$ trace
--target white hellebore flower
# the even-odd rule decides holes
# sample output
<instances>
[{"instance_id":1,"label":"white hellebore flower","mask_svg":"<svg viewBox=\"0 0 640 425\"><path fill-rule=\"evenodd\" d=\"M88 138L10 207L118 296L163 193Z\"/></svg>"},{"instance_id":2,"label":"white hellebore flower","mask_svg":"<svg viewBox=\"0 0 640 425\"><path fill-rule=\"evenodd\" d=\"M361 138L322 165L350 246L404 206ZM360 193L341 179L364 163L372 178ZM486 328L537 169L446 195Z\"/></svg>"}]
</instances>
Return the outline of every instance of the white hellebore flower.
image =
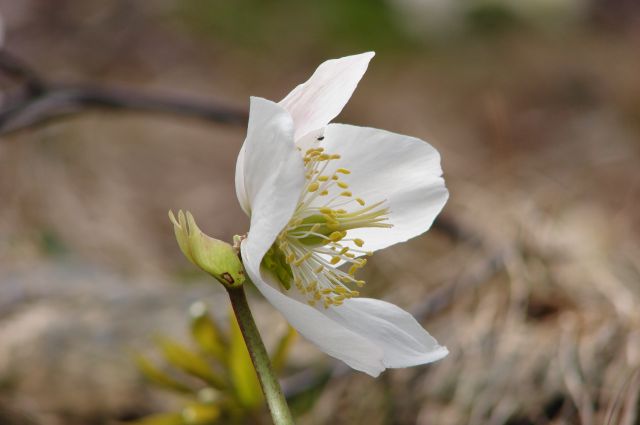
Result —
<instances>
[{"instance_id":1,"label":"white hellebore flower","mask_svg":"<svg viewBox=\"0 0 640 425\"><path fill-rule=\"evenodd\" d=\"M343 361L353 368L377 377L385 368L398 368L433 362L447 355L448 351L429 335L409 313L394 305L380 300L359 297L355 289L365 283L354 276L372 252L409 239L427 231L448 198L441 171L439 154L434 148L422 140L377 129L330 123L340 112L351 96L374 54L370 52L327 61L320 65L308 81L298 86L279 103L256 97L251 98L248 132L238 158L236 172L236 192L242 208L250 217L250 230L241 245L241 254L247 272L258 289L302 335L330 355Z\"/></svg>"}]
</instances>

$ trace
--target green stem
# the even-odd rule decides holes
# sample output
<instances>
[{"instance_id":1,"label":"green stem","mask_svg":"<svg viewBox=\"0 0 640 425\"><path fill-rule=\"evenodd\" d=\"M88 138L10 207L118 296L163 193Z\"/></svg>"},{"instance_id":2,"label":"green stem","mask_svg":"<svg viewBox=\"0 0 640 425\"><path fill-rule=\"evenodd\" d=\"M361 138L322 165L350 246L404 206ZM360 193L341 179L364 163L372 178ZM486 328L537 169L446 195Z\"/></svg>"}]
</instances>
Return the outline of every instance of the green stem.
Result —
<instances>
[{"instance_id":1,"label":"green stem","mask_svg":"<svg viewBox=\"0 0 640 425\"><path fill-rule=\"evenodd\" d=\"M293 425L294 423L286 401L283 394L278 381L273 371L268 355L253 318L246 297L243 286L232 288L227 288L231 303L250 355L273 419L275 425Z\"/></svg>"}]
</instances>

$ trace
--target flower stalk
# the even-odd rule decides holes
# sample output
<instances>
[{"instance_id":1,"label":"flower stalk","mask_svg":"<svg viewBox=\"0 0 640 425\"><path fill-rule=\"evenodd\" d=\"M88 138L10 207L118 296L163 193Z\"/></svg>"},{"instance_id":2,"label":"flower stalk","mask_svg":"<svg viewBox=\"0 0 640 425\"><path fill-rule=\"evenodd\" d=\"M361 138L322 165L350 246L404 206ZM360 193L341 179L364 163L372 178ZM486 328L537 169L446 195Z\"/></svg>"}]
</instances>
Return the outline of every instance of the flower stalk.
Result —
<instances>
[{"instance_id":1,"label":"flower stalk","mask_svg":"<svg viewBox=\"0 0 640 425\"><path fill-rule=\"evenodd\" d=\"M275 425L293 425L294 423L286 401L272 367L266 350L256 325L249 307L243 286L237 287L226 287L233 309L256 372Z\"/></svg>"}]
</instances>

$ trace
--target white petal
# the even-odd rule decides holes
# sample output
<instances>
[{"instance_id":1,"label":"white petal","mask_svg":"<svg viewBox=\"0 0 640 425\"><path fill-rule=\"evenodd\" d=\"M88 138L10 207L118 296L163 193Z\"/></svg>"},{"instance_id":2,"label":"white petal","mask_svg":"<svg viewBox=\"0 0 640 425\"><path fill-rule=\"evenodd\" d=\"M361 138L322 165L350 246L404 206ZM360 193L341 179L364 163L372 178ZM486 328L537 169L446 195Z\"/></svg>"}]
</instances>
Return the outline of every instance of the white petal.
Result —
<instances>
[{"instance_id":1,"label":"white petal","mask_svg":"<svg viewBox=\"0 0 640 425\"><path fill-rule=\"evenodd\" d=\"M342 360L355 369L377 376L384 368L382 364L382 351L366 339L335 323L317 310L281 293L267 282L268 276L261 273L260 266L264 255L291 217L304 184L304 169L302 159L293 142L291 117L281 106L264 99L252 98L249 131L243 149L244 160L240 161L243 187L251 210L251 225L247 238L243 241L241 250L245 268L258 289L287 319L294 328L329 354Z\"/></svg>"},{"instance_id":2,"label":"white petal","mask_svg":"<svg viewBox=\"0 0 640 425\"><path fill-rule=\"evenodd\" d=\"M406 367L433 362L447 356L448 350L444 347L439 345L437 341L424 330L411 314L390 303L374 299L360 298L344 300L344 305L335 308L329 309L327 314L337 322L370 340L384 351L384 366L388 368L395 368Z\"/></svg>"},{"instance_id":3,"label":"white petal","mask_svg":"<svg viewBox=\"0 0 640 425\"><path fill-rule=\"evenodd\" d=\"M339 114L348 101L366 70L369 62L375 53L369 52L326 61L319 66L309 80L299 85L279 103L289 111L295 121L295 141L308 133L326 126L329 122Z\"/></svg>"},{"instance_id":4,"label":"white petal","mask_svg":"<svg viewBox=\"0 0 640 425\"><path fill-rule=\"evenodd\" d=\"M278 284L271 282L268 272L261 272L259 266L261 259L252 258L249 244L252 242L248 239L243 242L242 249L242 256L247 271L254 284L273 306L280 311L290 324L302 335L328 354L343 361L351 367L375 377L384 370L382 350L367 339L331 320L321 312L280 292L273 287Z\"/></svg>"},{"instance_id":5,"label":"white petal","mask_svg":"<svg viewBox=\"0 0 640 425\"><path fill-rule=\"evenodd\" d=\"M239 202L247 214L252 215L252 228L254 220L269 219L268 215L273 214L274 210L282 209L289 216L281 219L281 227L288 222L297 202L295 191L301 192L304 182L304 168L302 160L293 141L293 122L287 111L278 104L262 98L251 97L247 136L239 154L236 166L236 191ZM259 214L251 214L251 210L259 210Z\"/></svg>"},{"instance_id":6,"label":"white petal","mask_svg":"<svg viewBox=\"0 0 640 425\"><path fill-rule=\"evenodd\" d=\"M249 216L251 210L250 205L244 183L245 179L244 172L244 162L245 150L244 143L240 150L237 158L235 176L235 180L236 194L240 205L244 212Z\"/></svg>"},{"instance_id":7,"label":"white petal","mask_svg":"<svg viewBox=\"0 0 640 425\"><path fill-rule=\"evenodd\" d=\"M385 199L390 211L389 221L393 228L376 228L356 229L349 231L348 237L364 239L364 249L374 251L414 237L428 230L448 199L448 192L443 181L439 154L431 145L419 139L377 129L338 124L331 124L325 129L324 140L320 143L327 153L341 155L341 160L331 162L334 169L340 167L349 169L352 173L340 177L347 183L354 197L359 197L365 200L368 205ZM354 201L349 207L358 206Z\"/></svg>"}]
</instances>

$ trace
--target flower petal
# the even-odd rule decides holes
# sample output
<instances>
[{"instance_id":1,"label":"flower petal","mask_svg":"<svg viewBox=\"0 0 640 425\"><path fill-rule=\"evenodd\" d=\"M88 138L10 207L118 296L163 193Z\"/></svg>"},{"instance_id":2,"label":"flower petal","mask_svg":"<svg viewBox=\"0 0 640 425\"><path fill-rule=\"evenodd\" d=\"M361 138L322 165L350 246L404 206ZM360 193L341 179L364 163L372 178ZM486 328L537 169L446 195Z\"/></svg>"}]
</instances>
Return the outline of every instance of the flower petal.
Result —
<instances>
[{"instance_id":1,"label":"flower petal","mask_svg":"<svg viewBox=\"0 0 640 425\"><path fill-rule=\"evenodd\" d=\"M290 194L301 192L304 182L304 165L293 141L293 122L288 112L278 104L262 98L252 97L250 103L250 111L247 135L238 157L235 177L237 197L244 211L252 217L252 228L254 220L268 220L275 210L282 209L287 217L281 219L279 231L290 219L298 199ZM251 214L254 209L258 214Z\"/></svg>"},{"instance_id":2,"label":"flower petal","mask_svg":"<svg viewBox=\"0 0 640 425\"><path fill-rule=\"evenodd\" d=\"M289 111L295 121L295 141L308 133L326 126L329 122L339 114L348 101L366 70L369 62L375 54L374 51L327 61L319 66L309 80L299 85L279 103Z\"/></svg>"},{"instance_id":3,"label":"flower petal","mask_svg":"<svg viewBox=\"0 0 640 425\"><path fill-rule=\"evenodd\" d=\"M447 356L448 350L444 347L439 345L437 341L422 328L412 315L393 304L375 299L361 298L353 298L344 301L344 305L327 310L327 315L339 323L371 341L384 351L383 365L388 368L400 368L433 362Z\"/></svg>"},{"instance_id":4,"label":"flower petal","mask_svg":"<svg viewBox=\"0 0 640 425\"><path fill-rule=\"evenodd\" d=\"M241 247L242 257L246 270L256 286L263 294L287 319L294 328L329 354L342 360L355 369L377 376L385 368L382 364L382 351L366 339L335 323L317 310L278 291L268 275L261 272L260 265L265 254L293 214L305 181L303 161L293 141L293 128L290 116L281 106L264 99L252 98L249 130L243 149L243 158L240 162L239 176L251 215L251 223L249 232Z\"/></svg>"},{"instance_id":5,"label":"flower petal","mask_svg":"<svg viewBox=\"0 0 640 425\"><path fill-rule=\"evenodd\" d=\"M439 154L431 145L419 139L377 129L338 124L330 124L325 130L321 146L325 148L325 152L341 155L340 161L333 161L327 174L340 167L349 169L351 173L341 178L348 184L353 196L364 199L368 205L385 200L390 210L389 219L392 228L364 228L351 230L348 234L348 238L359 238L365 241L363 249L374 251L414 237L428 230L448 199L448 192L443 181Z\"/></svg>"},{"instance_id":6,"label":"flower petal","mask_svg":"<svg viewBox=\"0 0 640 425\"><path fill-rule=\"evenodd\" d=\"M244 169L245 145L244 147L244 143L239 152L236 163L235 180L236 194L240 205L243 211L249 216L251 210L244 182L245 182Z\"/></svg>"},{"instance_id":7,"label":"flower petal","mask_svg":"<svg viewBox=\"0 0 640 425\"><path fill-rule=\"evenodd\" d=\"M293 327L303 336L318 346L321 350L334 357L343 361L351 367L375 377L384 370L382 350L366 338L332 320L321 312L306 304L286 295L275 289L276 283L266 283L271 281L268 272L261 272L260 267L261 258L259 259L252 257L251 239L249 238L242 242L242 256L247 272L257 288L274 307L280 311L289 323Z\"/></svg>"}]
</instances>

